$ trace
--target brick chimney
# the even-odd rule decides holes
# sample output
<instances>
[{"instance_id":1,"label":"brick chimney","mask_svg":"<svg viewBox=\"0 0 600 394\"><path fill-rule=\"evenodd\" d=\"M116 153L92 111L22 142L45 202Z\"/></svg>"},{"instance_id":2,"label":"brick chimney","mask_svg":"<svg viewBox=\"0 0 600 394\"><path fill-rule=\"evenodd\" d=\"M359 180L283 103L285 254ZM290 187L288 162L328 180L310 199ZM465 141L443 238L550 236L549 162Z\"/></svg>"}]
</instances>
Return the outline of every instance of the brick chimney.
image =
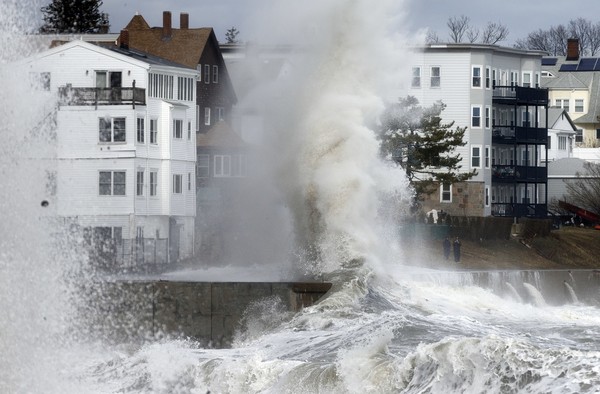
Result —
<instances>
[{"instance_id":1,"label":"brick chimney","mask_svg":"<svg viewBox=\"0 0 600 394\"><path fill-rule=\"evenodd\" d=\"M129 49L129 33L128 29L122 29L120 33L120 38L119 36L120 42L120 47L124 49Z\"/></svg>"},{"instance_id":2,"label":"brick chimney","mask_svg":"<svg viewBox=\"0 0 600 394\"><path fill-rule=\"evenodd\" d=\"M578 60L580 55L579 50L579 39L577 38L569 38L567 42L567 55L566 60Z\"/></svg>"},{"instance_id":3,"label":"brick chimney","mask_svg":"<svg viewBox=\"0 0 600 394\"><path fill-rule=\"evenodd\" d=\"M163 14L163 22L162 37L163 39L167 39L171 38L172 32L172 25L171 12L169 11L164 11Z\"/></svg>"},{"instance_id":4,"label":"brick chimney","mask_svg":"<svg viewBox=\"0 0 600 394\"><path fill-rule=\"evenodd\" d=\"M180 29L188 29L189 27L189 14L187 13L180 13Z\"/></svg>"}]
</instances>

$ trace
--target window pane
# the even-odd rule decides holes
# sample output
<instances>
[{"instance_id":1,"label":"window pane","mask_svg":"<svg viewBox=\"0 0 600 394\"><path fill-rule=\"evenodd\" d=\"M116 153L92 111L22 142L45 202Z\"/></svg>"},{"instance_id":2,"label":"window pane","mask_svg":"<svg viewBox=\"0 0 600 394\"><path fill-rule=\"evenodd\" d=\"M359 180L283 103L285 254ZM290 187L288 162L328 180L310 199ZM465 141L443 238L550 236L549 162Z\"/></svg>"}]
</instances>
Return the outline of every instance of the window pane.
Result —
<instances>
[{"instance_id":1,"label":"window pane","mask_svg":"<svg viewBox=\"0 0 600 394\"><path fill-rule=\"evenodd\" d=\"M126 140L125 123L125 118L115 118L114 120L113 118L114 138L114 142L125 142Z\"/></svg>"},{"instance_id":2,"label":"window pane","mask_svg":"<svg viewBox=\"0 0 600 394\"><path fill-rule=\"evenodd\" d=\"M111 121L100 117L99 122L99 141L102 142L111 142Z\"/></svg>"},{"instance_id":3,"label":"window pane","mask_svg":"<svg viewBox=\"0 0 600 394\"><path fill-rule=\"evenodd\" d=\"M107 171L101 171L99 174L99 194L102 195L111 195L111 183L112 185L111 178L111 172Z\"/></svg>"},{"instance_id":4,"label":"window pane","mask_svg":"<svg viewBox=\"0 0 600 394\"><path fill-rule=\"evenodd\" d=\"M114 172L113 175L114 193L112 194L117 195L125 195L126 188L125 187L125 178L126 180L125 172Z\"/></svg>"}]
</instances>

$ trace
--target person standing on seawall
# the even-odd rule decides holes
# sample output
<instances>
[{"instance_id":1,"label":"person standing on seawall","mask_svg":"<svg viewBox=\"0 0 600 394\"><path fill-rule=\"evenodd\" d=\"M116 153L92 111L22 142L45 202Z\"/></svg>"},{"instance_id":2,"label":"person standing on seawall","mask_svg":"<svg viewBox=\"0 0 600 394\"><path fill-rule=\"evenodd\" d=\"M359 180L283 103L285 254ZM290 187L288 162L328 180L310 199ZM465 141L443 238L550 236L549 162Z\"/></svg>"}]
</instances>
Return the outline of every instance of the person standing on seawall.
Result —
<instances>
[{"instance_id":1,"label":"person standing on seawall","mask_svg":"<svg viewBox=\"0 0 600 394\"><path fill-rule=\"evenodd\" d=\"M443 242L443 251L445 259L445 260L449 260L449 258L451 247L451 243L448 237L449 236L446 236Z\"/></svg>"},{"instance_id":2,"label":"person standing on seawall","mask_svg":"<svg viewBox=\"0 0 600 394\"><path fill-rule=\"evenodd\" d=\"M461 247L461 243L458 237L456 237L453 243L453 247L454 257L455 262L460 262L460 258L461 250L460 252Z\"/></svg>"}]
</instances>

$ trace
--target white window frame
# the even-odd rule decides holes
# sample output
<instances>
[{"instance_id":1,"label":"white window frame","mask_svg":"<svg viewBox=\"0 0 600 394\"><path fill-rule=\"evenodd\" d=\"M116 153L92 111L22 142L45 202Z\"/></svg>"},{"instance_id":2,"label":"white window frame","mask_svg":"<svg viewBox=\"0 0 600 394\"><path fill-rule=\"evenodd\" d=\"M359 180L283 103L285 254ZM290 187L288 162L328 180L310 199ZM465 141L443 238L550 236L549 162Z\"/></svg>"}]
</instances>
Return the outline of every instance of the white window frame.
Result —
<instances>
[{"instance_id":1,"label":"white window frame","mask_svg":"<svg viewBox=\"0 0 600 394\"><path fill-rule=\"evenodd\" d=\"M183 120L181 119L173 119L173 138L176 139L182 139L183 137Z\"/></svg>"},{"instance_id":2,"label":"white window frame","mask_svg":"<svg viewBox=\"0 0 600 394\"><path fill-rule=\"evenodd\" d=\"M430 88L432 88L436 89L441 88L441 67L439 66L431 66L430 69ZM433 70L437 70L437 74L435 71Z\"/></svg>"},{"instance_id":3,"label":"white window frame","mask_svg":"<svg viewBox=\"0 0 600 394\"><path fill-rule=\"evenodd\" d=\"M144 175L145 171L142 169L138 169L136 173L136 197L143 197L145 193L144 192Z\"/></svg>"},{"instance_id":4,"label":"white window frame","mask_svg":"<svg viewBox=\"0 0 600 394\"><path fill-rule=\"evenodd\" d=\"M231 177L231 155L214 155L213 160L213 170L214 168L213 175L215 177Z\"/></svg>"},{"instance_id":5,"label":"white window frame","mask_svg":"<svg viewBox=\"0 0 600 394\"><path fill-rule=\"evenodd\" d=\"M471 168L478 169L482 168L481 167L482 161L482 146L478 144L476 145L471 145L471 158L470 162L471 164ZM475 153L476 148L478 150L478 154L476 156ZM477 160L477 164L476 165L475 160Z\"/></svg>"},{"instance_id":6,"label":"white window frame","mask_svg":"<svg viewBox=\"0 0 600 394\"><path fill-rule=\"evenodd\" d=\"M216 83L215 84L219 82L219 66L217 65L213 65L212 68L212 83Z\"/></svg>"},{"instance_id":7,"label":"white window frame","mask_svg":"<svg viewBox=\"0 0 600 394\"><path fill-rule=\"evenodd\" d=\"M225 108L223 107L215 107L216 113L216 121L220 121L224 120Z\"/></svg>"},{"instance_id":8,"label":"white window frame","mask_svg":"<svg viewBox=\"0 0 600 394\"><path fill-rule=\"evenodd\" d=\"M482 66L480 65L474 65L472 66L471 79L471 87L477 89L482 89Z\"/></svg>"},{"instance_id":9,"label":"white window frame","mask_svg":"<svg viewBox=\"0 0 600 394\"><path fill-rule=\"evenodd\" d=\"M523 72L522 75L522 87L532 87L532 73L530 72Z\"/></svg>"},{"instance_id":10,"label":"white window frame","mask_svg":"<svg viewBox=\"0 0 600 394\"><path fill-rule=\"evenodd\" d=\"M182 181L183 183L183 178L182 174L173 174L173 189L172 187L173 194L182 194L183 192L183 188Z\"/></svg>"},{"instance_id":11,"label":"white window frame","mask_svg":"<svg viewBox=\"0 0 600 394\"><path fill-rule=\"evenodd\" d=\"M158 144L158 119L154 118L150 118L150 125L149 132L150 136L149 139L149 143L154 145Z\"/></svg>"},{"instance_id":12,"label":"white window frame","mask_svg":"<svg viewBox=\"0 0 600 394\"><path fill-rule=\"evenodd\" d=\"M99 170L98 173L98 192L99 196L126 196L126 189L127 175L125 170ZM108 193L102 191L102 185L106 186L108 183L102 183L102 174L110 174L110 180ZM123 179L123 183L117 183L116 174L123 174L122 175ZM122 185L122 193L115 193L116 187ZM121 175L119 175L120 179Z\"/></svg>"},{"instance_id":13,"label":"white window frame","mask_svg":"<svg viewBox=\"0 0 600 394\"><path fill-rule=\"evenodd\" d=\"M490 186L486 185L485 184L484 191L484 203L485 207L490 207Z\"/></svg>"},{"instance_id":14,"label":"white window frame","mask_svg":"<svg viewBox=\"0 0 600 394\"><path fill-rule=\"evenodd\" d=\"M209 126L211 123L211 108L209 107L205 107L204 110L204 125Z\"/></svg>"},{"instance_id":15,"label":"white window frame","mask_svg":"<svg viewBox=\"0 0 600 394\"><path fill-rule=\"evenodd\" d=\"M486 106L485 109L485 122L484 124L486 129L490 129L491 127L491 120L490 116L491 108L490 106Z\"/></svg>"},{"instance_id":16,"label":"white window frame","mask_svg":"<svg viewBox=\"0 0 600 394\"><path fill-rule=\"evenodd\" d=\"M484 149L484 165L486 169L489 169L490 167L490 146L488 145L486 145Z\"/></svg>"},{"instance_id":17,"label":"white window frame","mask_svg":"<svg viewBox=\"0 0 600 394\"><path fill-rule=\"evenodd\" d=\"M198 105L196 105L196 131L199 131L200 129L201 120L200 115L200 106Z\"/></svg>"},{"instance_id":18,"label":"white window frame","mask_svg":"<svg viewBox=\"0 0 600 394\"><path fill-rule=\"evenodd\" d=\"M149 193L150 197L156 197L158 192L158 170L155 169L150 171L149 182Z\"/></svg>"},{"instance_id":19,"label":"white window frame","mask_svg":"<svg viewBox=\"0 0 600 394\"><path fill-rule=\"evenodd\" d=\"M411 88L420 89L421 87L421 67L419 66L414 66L413 68L412 66L412 71Z\"/></svg>"},{"instance_id":20,"label":"white window frame","mask_svg":"<svg viewBox=\"0 0 600 394\"><path fill-rule=\"evenodd\" d=\"M109 140L102 140L103 130L102 125L106 126L107 118L101 116L98 121L98 137L99 143L104 144L119 144L126 143L127 139L127 121L126 117L116 117L108 118L110 125L110 133ZM123 139L116 140L115 127L116 120L120 125L121 121L123 125L122 136ZM122 134L120 132L119 136Z\"/></svg>"},{"instance_id":21,"label":"white window frame","mask_svg":"<svg viewBox=\"0 0 600 394\"><path fill-rule=\"evenodd\" d=\"M188 172L187 177L188 191L191 191L192 189L192 179L191 172Z\"/></svg>"},{"instance_id":22,"label":"white window frame","mask_svg":"<svg viewBox=\"0 0 600 394\"><path fill-rule=\"evenodd\" d=\"M191 136L192 124L191 120L188 120L187 138L189 142L190 140L191 142Z\"/></svg>"},{"instance_id":23,"label":"white window frame","mask_svg":"<svg viewBox=\"0 0 600 394\"><path fill-rule=\"evenodd\" d=\"M488 66L486 66L485 71L485 86L486 90L489 90L491 87L491 68Z\"/></svg>"},{"instance_id":24,"label":"white window frame","mask_svg":"<svg viewBox=\"0 0 600 394\"><path fill-rule=\"evenodd\" d=\"M567 137L565 136L558 136L558 150L567 150Z\"/></svg>"},{"instance_id":25,"label":"white window frame","mask_svg":"<svg viewBox=\"0 0 600 394\"><path fill-rule=\"evenodd\" d=\"M440 186L440 203L452 203L452 184L446 183L441 183ZM447 196L447 198L444 197Z\"/></svg>"},{"instance_id":26,"label":"white window frame","mask_svg":"<svg viewBox=\"0 0 600 394\"><path fill-rule=\"evenodd\" d=\"M197 176L200 178L209 178L210 176L210 155L208 154L199 154L197 157Z\"/></svg>"},{"instance_id":27,"label":"white window frame","mask_svg":"<svg viewBox=\"0 0 600 394\"><path fill-rule=\"evenodd\" d=\"M575 99L574 102L574 113L583 113L585 108L585 103L584 99ZM581 105L578 105L579 104Z\"/></svg>"},{"instance_id":28,"label":"white window frame","mask_svg":"<svg viewBox=\"0 0 600 394\"><path fill-rule=\"evenodd\" d=\"M139 144L144 144L145 142L145 118L143 117L136 117L136 142Z\"/></svg>"},{"instance_id":29,"label":"white window frame","mask_svg":"<svg viewBox=\"0 0 600 394\"><path fill-rule=\"evenodd\" d=\"M204 67L204 82L205 84L209 84L210 82L210 66L209 64L205 64Z\"/></svg>"},{"instance_id":30,"label":"white window frame","mask_svg":"<svg viewBox=\"0 0 600 394\"><path fill-rule=\"evenodd\" d=\"M471 128L474 129L478 129L482 128L482 107L480 106L471 106ZM475 114L475 113L477 109L478 115ZM476 125L476 120L478 123L478 125Z\"/></svg>"}]
</instances>

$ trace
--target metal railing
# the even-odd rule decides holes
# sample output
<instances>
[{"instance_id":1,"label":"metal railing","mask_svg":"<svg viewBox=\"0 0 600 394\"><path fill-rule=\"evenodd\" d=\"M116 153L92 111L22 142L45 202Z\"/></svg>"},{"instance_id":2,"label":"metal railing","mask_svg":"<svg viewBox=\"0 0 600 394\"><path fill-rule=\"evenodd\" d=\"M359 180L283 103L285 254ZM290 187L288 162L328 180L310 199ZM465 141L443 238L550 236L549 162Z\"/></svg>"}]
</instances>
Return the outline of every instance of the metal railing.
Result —
<instances>
[{"instance_id":1,"label":"metal railing","mask_svg":"<svg viewBox=\"0 0 600 394\"><path fill-rule=\"evenodd\" d=\"M59 104L68 106L81 105L93 105L97 107L100 105L132 105L134 109L136 105L145 105L145 89L141 88L131 87L98 88L92 87L88 88L65 86L59 88L58 93Z\"/></svg>"}]
</instances>

